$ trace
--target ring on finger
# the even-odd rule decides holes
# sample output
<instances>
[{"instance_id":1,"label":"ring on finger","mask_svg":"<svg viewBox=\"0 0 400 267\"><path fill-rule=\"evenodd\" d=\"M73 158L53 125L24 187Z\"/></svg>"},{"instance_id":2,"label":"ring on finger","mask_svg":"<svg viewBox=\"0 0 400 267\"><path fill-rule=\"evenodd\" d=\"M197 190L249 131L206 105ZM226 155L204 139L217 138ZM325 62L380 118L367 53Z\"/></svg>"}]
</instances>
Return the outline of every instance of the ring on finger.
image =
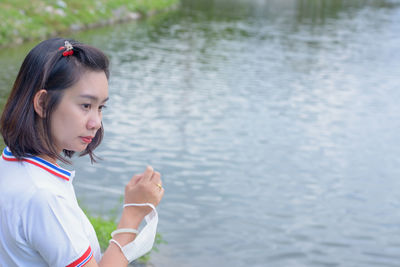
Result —
<instances>
[{"instance_id":1,"label":"ring on finger","mask_svg":"<svg viewBox=\"0 0 400 267\"><path fill-rule=\"evenodd\" d=\"M162 185L159 183L155 184L161 189L162 189Z\"/></svg>"}]
</instances>

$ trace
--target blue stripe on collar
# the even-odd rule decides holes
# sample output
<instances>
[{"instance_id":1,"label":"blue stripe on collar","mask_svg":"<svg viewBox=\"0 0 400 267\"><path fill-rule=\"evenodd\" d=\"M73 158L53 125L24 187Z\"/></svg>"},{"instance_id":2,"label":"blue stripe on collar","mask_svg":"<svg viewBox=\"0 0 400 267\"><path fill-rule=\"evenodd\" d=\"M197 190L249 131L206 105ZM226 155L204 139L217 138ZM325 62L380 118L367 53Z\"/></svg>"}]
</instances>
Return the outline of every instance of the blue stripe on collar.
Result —
<instances>
[{"instance_id":1,"label":"blue stripe on collar","mask_svg":"<svg viewBox=\"0 0 400 267\"><path fill-rule=\"evenodd\" d=\"M62 168L56 164L51 163L39 157L35 156L29 157L25 157L20 160L16 159L11 152L7 146L3 151L2 158L7 161L22 161L27 162L43 169L56 176L68 181L70 180L72 174L73 173L69 171Z\"/></svg>"}]
</instances>

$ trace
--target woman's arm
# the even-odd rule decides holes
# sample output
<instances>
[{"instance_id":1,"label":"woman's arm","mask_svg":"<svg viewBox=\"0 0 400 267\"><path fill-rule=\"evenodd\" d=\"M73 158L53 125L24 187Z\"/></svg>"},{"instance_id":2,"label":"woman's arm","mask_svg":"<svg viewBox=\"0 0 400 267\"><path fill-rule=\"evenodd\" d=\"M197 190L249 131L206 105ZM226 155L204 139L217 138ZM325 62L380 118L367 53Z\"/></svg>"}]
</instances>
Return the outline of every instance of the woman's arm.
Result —
<instances>
[{"instance_id":1,"label":"woman's arm","mask_svg":"<svg viewBox=\"0 0 400 267\"><path fill-rule=\"evenodd\" d=\"M152 167L147 167L146 171L143 174L135 175L127 185L125 189L125 204L130 203L150 203L157 207L164 193L164 189L157 186L157 184L161 184L161 177L160 173L154 171ZM110 266L114 267L127 266L128 262L121 250L116 244L110 243L100 262L96 263L95 259L93 258L84 266L89 267L106 267ZM120 221L118 225L117 229L124 228L129 228L138 229L142 220L147 214L151 212L151 207L139 207L133 206L124 208ZM135 239L136 234L128 233L121 233L116 235L112 238L117 241L122 247L131 242Z\"/></svg>"}]
</instances>

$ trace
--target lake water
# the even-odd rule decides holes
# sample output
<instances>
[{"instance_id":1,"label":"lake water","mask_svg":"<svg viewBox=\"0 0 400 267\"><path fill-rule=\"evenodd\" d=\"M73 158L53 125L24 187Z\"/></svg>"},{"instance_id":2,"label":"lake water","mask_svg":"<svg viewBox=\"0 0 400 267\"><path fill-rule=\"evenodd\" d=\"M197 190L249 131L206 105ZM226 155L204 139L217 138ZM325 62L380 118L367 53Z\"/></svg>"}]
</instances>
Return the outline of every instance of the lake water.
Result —
<instances>
[{"instance_id":1,"label":"lake water","mask_svg":"<svg viewBox=\"0 0 400 267\"><path fill-rule=\"evenodd\" d=\"M102 48L111 58L110 102L104 114L105 138L97 153L104 159L92 167L87 157L74 160L76 192L83 205L96 214L107 216L121 203L120 194L133 173L140 173L149 164L162 173L166 194L159 208L159 231L168 243L160 246L160 252L152 254L152 262L156 267L245 266L322 266L400 266L400 77L400 1L350 1L328 0L324 1L202 0L184 0L177 9L145 20L76 34L75 38ZM7 94L23 56L33 44L0 51L1 104Z\"/></svg>"}]
</instances>

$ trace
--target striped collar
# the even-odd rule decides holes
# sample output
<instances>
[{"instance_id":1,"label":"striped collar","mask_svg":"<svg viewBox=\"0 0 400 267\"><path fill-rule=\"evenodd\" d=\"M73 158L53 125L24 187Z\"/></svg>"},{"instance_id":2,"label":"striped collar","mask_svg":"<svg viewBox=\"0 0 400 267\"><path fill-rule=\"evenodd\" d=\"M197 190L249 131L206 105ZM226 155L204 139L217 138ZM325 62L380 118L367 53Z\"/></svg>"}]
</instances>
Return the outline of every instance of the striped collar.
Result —
<instances>
[{"instance_id":1,"label":"striped collar","mask_svg":"<svg viewBox=\"0 0 400 267\"><path fill-rule=\"evenodd\" d=\"M54 164L47 161L39 157L35 156L29 157L25 157L20 160L19 160L13 156L13 155L8 147L7 147L3 150L2 157L3 159L7 161L22 161L27 162L45 170L54 175L67 181L70 181L73 177L74 172L69 171L62 168L57 164Z\"/></svg>"}]
</instances>

